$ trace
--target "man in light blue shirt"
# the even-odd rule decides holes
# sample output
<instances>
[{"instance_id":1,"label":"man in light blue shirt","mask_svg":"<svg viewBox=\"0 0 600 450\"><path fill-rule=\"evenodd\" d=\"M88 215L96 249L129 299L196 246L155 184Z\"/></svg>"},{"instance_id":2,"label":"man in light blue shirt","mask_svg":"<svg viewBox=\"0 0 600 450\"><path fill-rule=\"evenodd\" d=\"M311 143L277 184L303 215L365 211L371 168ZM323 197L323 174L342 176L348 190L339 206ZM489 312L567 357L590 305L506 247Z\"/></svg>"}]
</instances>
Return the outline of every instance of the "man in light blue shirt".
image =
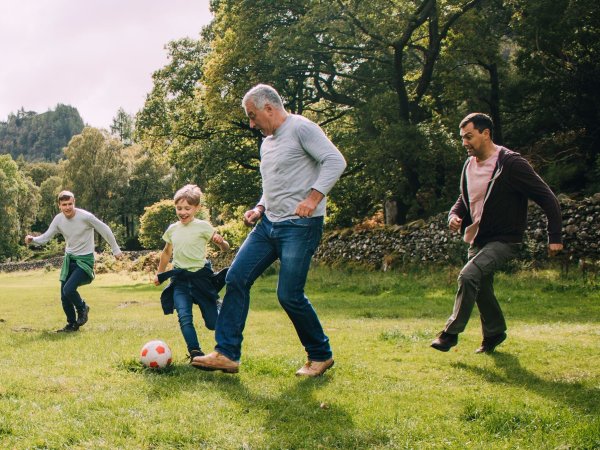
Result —
<instances>
[{"instance_id":1,"label":"man in light blue shirt","mask_svg":"<svg viewBox=\"0 0 600 450\"><path fill-rule=\"evenodd\" d=\"M62 234L66 241L65 256L60 276L61 286L61 303L67 319L67 326L57 331L62 332L75 332L88 321L89 307L81 297L77 290L79 286L91 283L94 277L94 230L98 232L109 244L113 253L117 258L121 258L122 253L110 228L88 211L75 207L75 198L73 193L69 191L61 191L58 196L58 201L60 213L55 216L46 232L36 237L28 234L25 238L26 244L42 245L47 243L58 233Z\"/></svg>"},{"instance_id":2,"label":"man in light blue shirt","mask_svg":"<svg viewBox=\"0 0 600 450\"><path fill-rule=\"evenodd\" d=\"M326 196L344 171L346 163L342 155L318 125L301 116L287 113L278 92L269 85L259 84L245 94L242 104L253 128L260 130L265 137L260 148L262 185L262 195L256 206L244 214L244 222L250 226L257 224L239 250L226 276L226 293L217 323L215 336L217 344L214 352L208 355L194 358L192 364L202 369L236 373L239 369L243 331L249 308L250 289L255 280L277 259L280 265L277 293L279 301L291 320L308 356L306 364L297 371L295 375L313 377L322 375L334 362L331 349L316 312L303 292L311 260L321 238L326 207Z\"/></svg>"}]
</instances>

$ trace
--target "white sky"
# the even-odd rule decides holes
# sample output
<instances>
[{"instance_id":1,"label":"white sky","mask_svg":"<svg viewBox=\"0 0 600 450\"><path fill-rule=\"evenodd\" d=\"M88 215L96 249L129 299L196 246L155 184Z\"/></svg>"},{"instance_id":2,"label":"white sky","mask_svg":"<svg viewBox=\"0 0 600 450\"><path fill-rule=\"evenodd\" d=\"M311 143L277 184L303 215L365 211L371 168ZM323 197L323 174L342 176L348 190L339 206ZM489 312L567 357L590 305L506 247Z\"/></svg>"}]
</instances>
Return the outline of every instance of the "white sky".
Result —
<instances>
[{"instance_id":1,"label":"white sky","mask_svg":"<svg viewBox=\"0 0 600 450\"><path fill-rule=\"evenodd\" d=\"M198 38L202 27L210 22L209 0L0 0L0 121L6 121L10 112L15 113L23 106L25 110L43 113L60 103L76 107L87 125L108 129L120 106L131 115L142 109L146 96L152 88L152 73L167 64L167 53L164 47L170 41L185 37Z\"/></svg>"}]
</instances>

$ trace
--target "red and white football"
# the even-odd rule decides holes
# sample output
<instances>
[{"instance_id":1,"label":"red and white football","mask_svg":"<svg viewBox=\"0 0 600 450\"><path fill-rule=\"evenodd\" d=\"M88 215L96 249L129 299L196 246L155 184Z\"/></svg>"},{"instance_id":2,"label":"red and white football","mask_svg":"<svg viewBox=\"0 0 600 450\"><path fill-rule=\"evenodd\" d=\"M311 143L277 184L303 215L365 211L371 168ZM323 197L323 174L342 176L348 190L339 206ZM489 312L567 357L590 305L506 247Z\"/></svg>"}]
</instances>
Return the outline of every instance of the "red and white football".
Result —
<instances>
[{"instance_id":1,"label":"red and white football","mask_svg":"<svg viewBox=\"0 0 600 450\"><path fill-rule=\"evenodd\" d=\"M164 341L158 340L153 340L146 343L141 349L140 356L141 363L148 368L164 368L171 364L172 360L172 353L168 345Z\"/></svg>"}]
</instances>

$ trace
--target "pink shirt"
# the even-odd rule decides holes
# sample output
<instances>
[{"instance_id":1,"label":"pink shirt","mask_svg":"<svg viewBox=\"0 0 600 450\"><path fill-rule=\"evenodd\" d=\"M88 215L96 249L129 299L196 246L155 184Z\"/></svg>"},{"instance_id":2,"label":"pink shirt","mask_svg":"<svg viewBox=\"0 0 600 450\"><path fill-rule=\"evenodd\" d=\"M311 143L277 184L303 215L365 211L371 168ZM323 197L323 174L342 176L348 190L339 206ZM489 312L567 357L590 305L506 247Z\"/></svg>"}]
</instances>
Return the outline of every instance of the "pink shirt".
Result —
<instances>
[{"instance_id":1,"label":"pink shirt","mask_svg":"<svg viewBox=\"0 0 600 450\"><path fill-rule=\"evenodd\" d=\"M470 213L473 223L465 229L464 238L465 242L472 244L477 234L483 210L485 196L487 192L487 188L492 176L499 154L498 147L490 157L483 161L478 161L475 157L471 157L466 170L467 184L468 193L470 205Z\"/></svg>"}]
</instances>

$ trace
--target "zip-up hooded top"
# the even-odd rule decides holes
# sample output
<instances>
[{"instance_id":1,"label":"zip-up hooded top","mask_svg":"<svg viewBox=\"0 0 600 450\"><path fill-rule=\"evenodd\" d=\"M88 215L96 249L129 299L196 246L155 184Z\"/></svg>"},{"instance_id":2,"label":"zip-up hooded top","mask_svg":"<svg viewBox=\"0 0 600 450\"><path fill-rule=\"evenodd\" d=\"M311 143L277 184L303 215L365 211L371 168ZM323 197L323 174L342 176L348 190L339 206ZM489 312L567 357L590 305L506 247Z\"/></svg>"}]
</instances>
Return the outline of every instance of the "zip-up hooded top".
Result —
<instances>
[{"instance_id":1,"label":"zip-up hooded top","mask_svg":"<svg viewBox=\"0 0 600 450\"><path fill-rule=\"evenodd\" d=\"M514 243L522 242L527 224L527 213L528 199L532 200L540 206L547 216L548 243L562 243L562 221L560 208L557 198L548 186L521 155L504 147L500 147L497 163L487 188L484 203L479 229L474 241L475 245L482 246L491 241ZM462 219L461 232L472 223L470 212L467 184L466 170L469 160L468 158L462 170L460 188L461 192L456 202L450 211L448 217L456 216Z\"/></svg>"}]
</instances>

